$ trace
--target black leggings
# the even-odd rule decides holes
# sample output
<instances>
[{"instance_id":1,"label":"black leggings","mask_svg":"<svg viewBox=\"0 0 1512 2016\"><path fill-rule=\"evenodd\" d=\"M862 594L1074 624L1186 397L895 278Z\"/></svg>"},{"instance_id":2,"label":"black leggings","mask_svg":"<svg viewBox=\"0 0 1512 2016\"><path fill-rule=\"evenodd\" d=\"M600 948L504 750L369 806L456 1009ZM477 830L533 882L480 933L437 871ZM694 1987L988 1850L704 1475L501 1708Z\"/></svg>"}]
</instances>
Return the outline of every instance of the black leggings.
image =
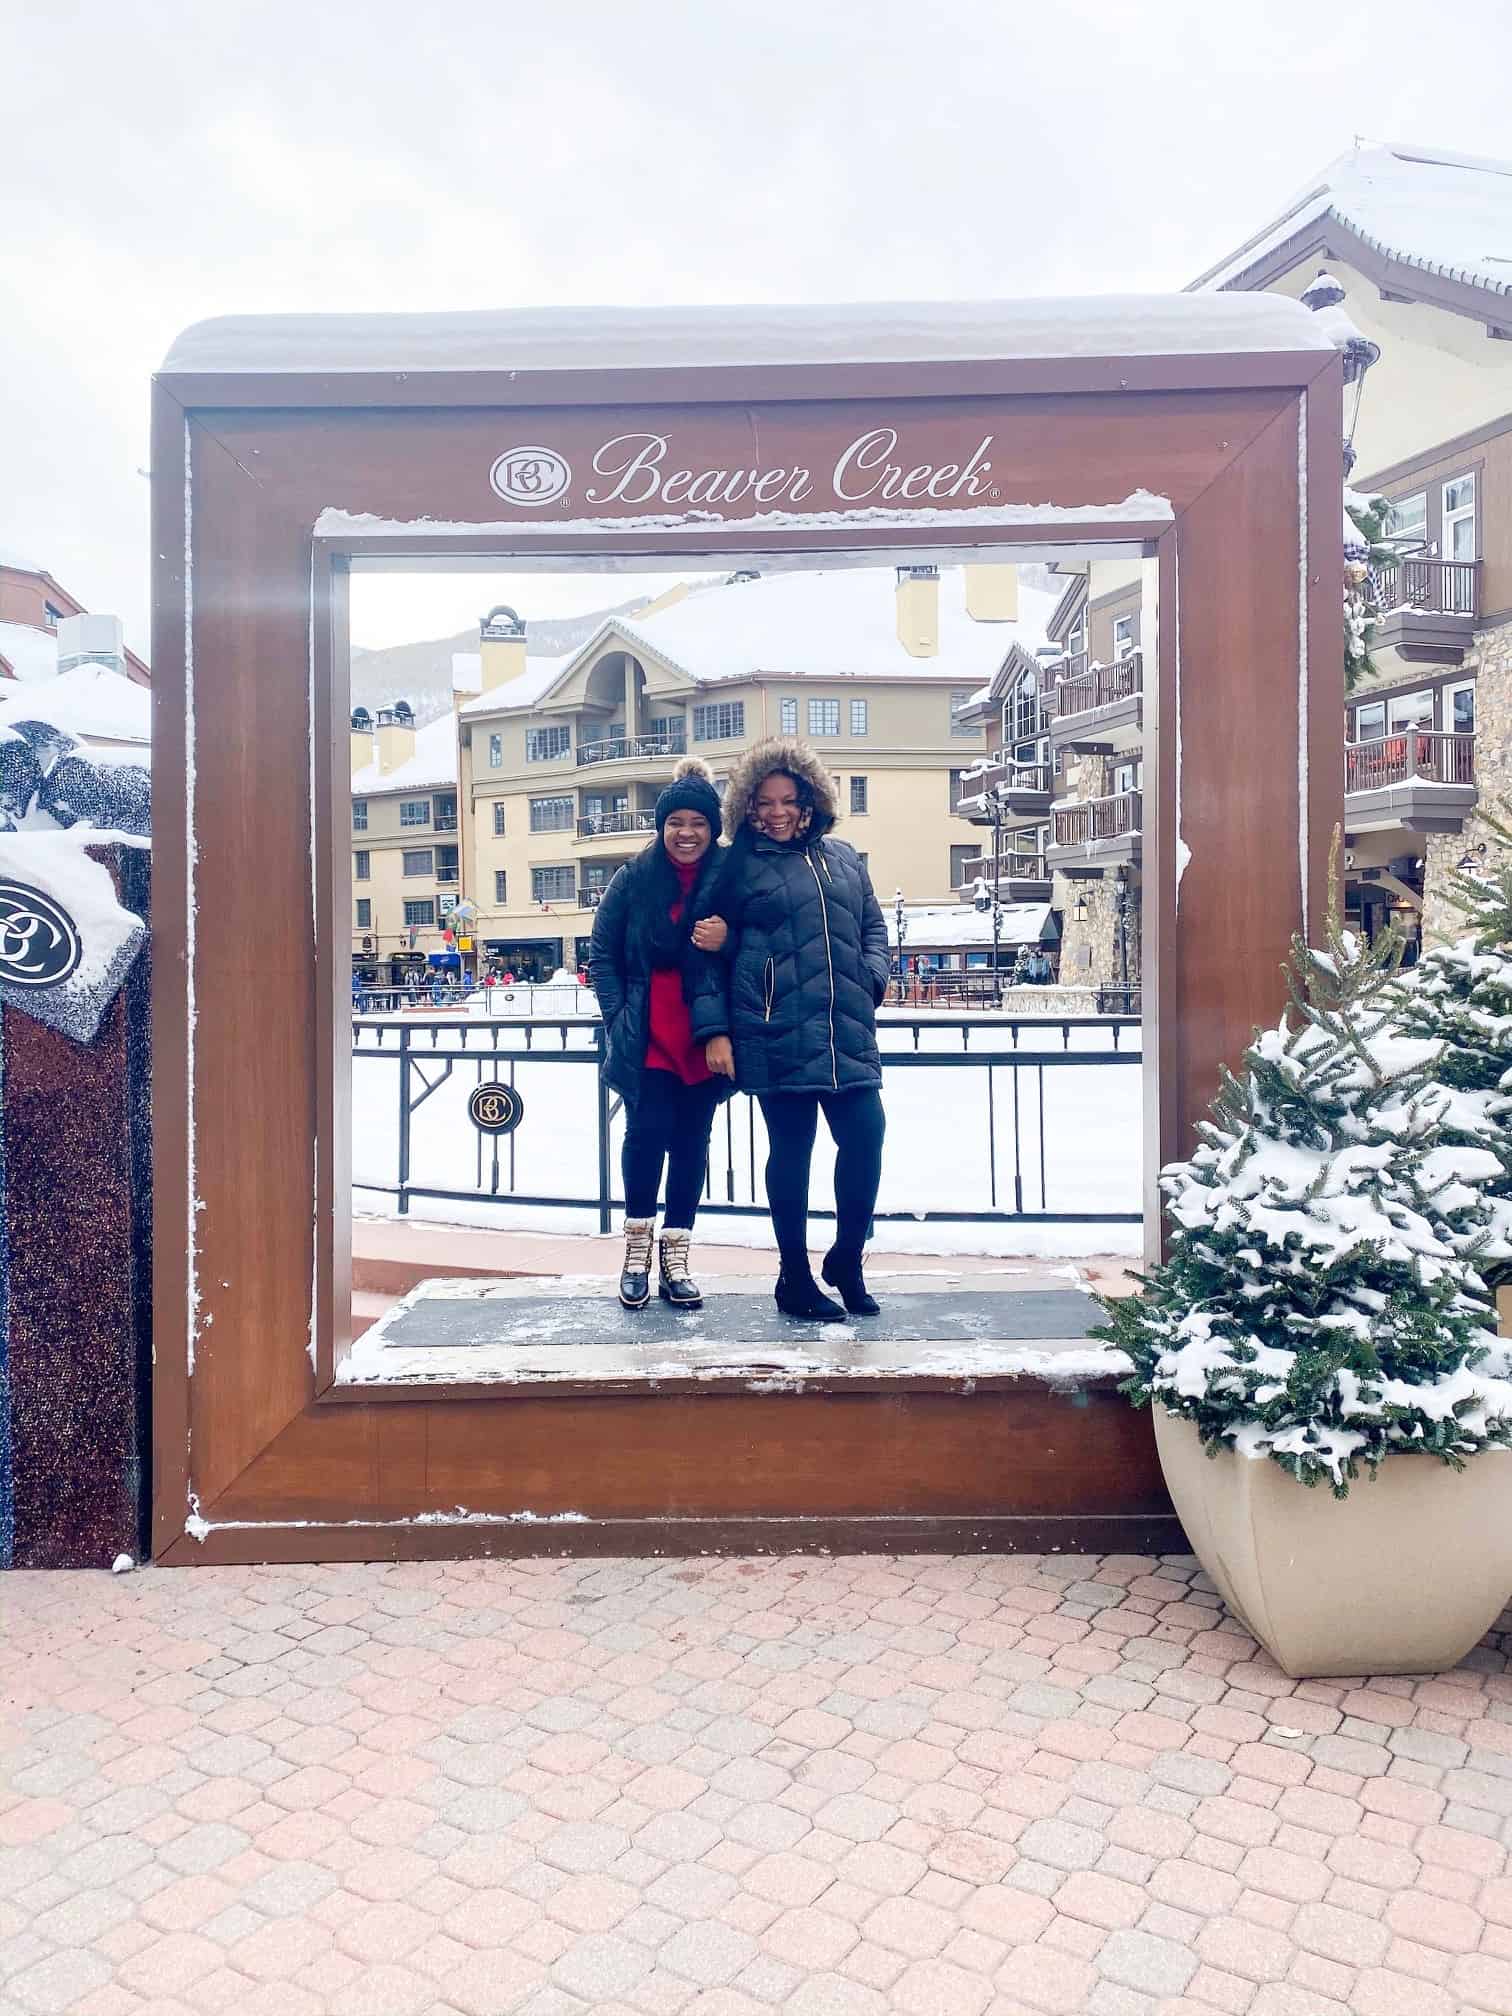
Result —
<instances>
[{"instance_id":1,"label":"black leggings","mask_svg":"<svg viewBox=\"0 0 1512 2016\"><path fill-rule=\"evenodd\" d=\"M622 1151L622 1169L627 1219L647 1220L655 1217L664 1164L667 1172L665 1226L671 1229L692 1229L705 1179L710 1133L721 1082L718 1078L689 1086L668 1070L642 1069L638 1098L628 1108Z\"/></svg>"},{"instance_id":2,"label":"black leggings","mask_svg":"<svg viewBox=\"0 0 1512 2016\"><path fill-rule=\"evenodd\" d=\"M872 1088L835 1093L758 1095L770 1142L765 1174L768 1200L784 1272L801 1276L808 1273L807 1222L810 1168L819 1111L823 1110L836 1147L835 1182L837 1225L835 1249L843 1259L859 1260L869 1232L880 1182L885 1120L880 1093Z\"/></svg>"}]
</instances>

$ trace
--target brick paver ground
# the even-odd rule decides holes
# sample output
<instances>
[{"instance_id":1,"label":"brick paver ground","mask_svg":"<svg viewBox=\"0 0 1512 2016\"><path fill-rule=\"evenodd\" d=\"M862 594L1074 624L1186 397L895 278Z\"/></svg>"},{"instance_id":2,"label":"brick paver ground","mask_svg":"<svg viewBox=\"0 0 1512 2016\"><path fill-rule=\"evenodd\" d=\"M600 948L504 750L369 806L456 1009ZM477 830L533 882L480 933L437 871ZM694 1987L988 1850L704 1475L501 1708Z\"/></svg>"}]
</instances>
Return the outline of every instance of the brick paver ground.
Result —
<instances>
[{"instance_id":1,"label":"brick paver ground","mask_svg":"<svg viewBox=\"0 0 1512 2016\"><path fill-rule=\"evenodd\" d=\"M1512 2011L1512 1641L1494 1635L1455 1672L1435 1678L1292 1684L1227 1617L1189 1558L915 1558L477 1563L6 1577L0 1584L0 2009L7 2016L500 2016L763 2016L1071 2016L1434 2016Z\"/></svg>"}]
</instances>

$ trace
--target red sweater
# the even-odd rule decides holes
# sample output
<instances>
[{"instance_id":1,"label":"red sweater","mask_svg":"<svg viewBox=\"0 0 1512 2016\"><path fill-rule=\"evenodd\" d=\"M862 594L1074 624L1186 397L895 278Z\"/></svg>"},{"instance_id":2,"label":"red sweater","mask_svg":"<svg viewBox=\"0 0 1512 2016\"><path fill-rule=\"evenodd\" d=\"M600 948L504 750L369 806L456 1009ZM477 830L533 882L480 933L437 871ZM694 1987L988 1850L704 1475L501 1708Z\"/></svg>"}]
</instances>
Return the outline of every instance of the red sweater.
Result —
<instances>
[{"instance_id":1,"label":"red sweater","mask_svg":"<svg viewBox=\"0 0 1512 2016\"><path fill-rule=\"evenodd\" d=\"M669 1071L689 1085L704 1083L713 1075L706 1064L704 1045L693 1038L689 1011L683 992L681 971L676 968L654 968L650 975L649 1002L649 1037L645 1059L645 1068ZM671 863L682 893L668 912L673 921L679 920L703 865L701 861L686 864L675 861Z\"/></svg>"}]
</instances>

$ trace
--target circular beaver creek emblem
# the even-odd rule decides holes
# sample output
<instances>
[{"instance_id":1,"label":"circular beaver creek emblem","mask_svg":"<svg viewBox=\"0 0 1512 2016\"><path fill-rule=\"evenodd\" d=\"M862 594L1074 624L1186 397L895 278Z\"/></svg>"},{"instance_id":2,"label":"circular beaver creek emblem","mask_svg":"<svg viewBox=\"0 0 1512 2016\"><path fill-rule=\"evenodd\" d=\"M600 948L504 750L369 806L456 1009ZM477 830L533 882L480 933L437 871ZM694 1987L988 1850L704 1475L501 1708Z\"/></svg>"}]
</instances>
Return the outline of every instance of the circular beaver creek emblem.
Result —
<instances>
[{"instance_id":1,"label":"circular beaver creek emblem","mask_svg":"<svg viewBox=\"0 0 1512 2016\"><path fill-rule=\"evenodd\" d=\"M566 459L554 450L538 446L522 446L506 452L495 461L490 472L491 486L500 497L515 505L529 507L544 506L563 494L572 482L572 470Z\"/></svg>"},{"instance_id":2,"label":"circular beaver creek emblem","mask_svg":"<svg viewBox=\"0 0 1512 2016\"><path fill-rule=\"evenodd\" d=\"M0 981L27 989L54 986L69 978L80 964L83 948L75 921L51 897L35 887L7 879L0 879Z\"/></svg>"},{"instance_id":3,"label":"circular beaver creek emblem","mask_svg":"<svg viewBox=\"0 0 1512 2016\"><path fill-rule=\"evenodd\" d=\"M474 1125L486 1134L508 1134L519 1126L524 1110L522 1096L511 1086L496 1081L477 1085L469 1097L469 1115Z\"/></svg>"}]
</instances>

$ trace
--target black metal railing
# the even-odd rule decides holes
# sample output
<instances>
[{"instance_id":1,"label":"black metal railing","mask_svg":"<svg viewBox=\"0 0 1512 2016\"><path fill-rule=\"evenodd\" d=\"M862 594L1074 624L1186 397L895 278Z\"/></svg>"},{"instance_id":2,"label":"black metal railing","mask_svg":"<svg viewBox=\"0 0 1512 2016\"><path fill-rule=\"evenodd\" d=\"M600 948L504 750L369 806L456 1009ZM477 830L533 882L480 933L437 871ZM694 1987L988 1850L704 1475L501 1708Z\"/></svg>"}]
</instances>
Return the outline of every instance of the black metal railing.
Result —
<instances>
[{"instance_id":1,"label":"black metal railing","mask_svg":"<svg viewBox=\"0 0 1512 2016\"><path fill-rule=\"evenodd\" d=\"M647 759L685 754L687 749L686 730L647 736L606 738L578 745L577 762L579 766L629 759Z\"/></svg>"},{"instance_id":2,"label":"black metal railing","mask_svg":"<svg viewBox=\"0 0 1512 2016\"><path fill-rule=\"evenodd\" d=\"M579 816L576 823L578 837L586 838L650 832L655 830L655 811L647 810L623 810Z\"/></svg>"},{"instance_id":3,"label":"black metal railing","mask_svg":"<svg viewBox=\"0 0 1512 2016\"><path fill-rule=\"evenodd\" d=\"M392 1069L394 1112L392 1171L370 1165L372 1124L359 1131L352 1176L353 1188L393 1198L399 1215L408 1215L413 1199L592 1210L604 1232L622 1207L613 1134L622 1109L601 1078L604 1034L599 1021L559 1019L507 1024L484 1020L357 1020L353 1023L353 1106L372 1122L373 1068ZM1057 1174L1054 1197L1048 1147L1058 1127L1069 1140L1085 1128L1071 1113L1059 1120L1046 1103L1090 1090L1066 1075L1140 1070L1135 1024L1128 1016L955 1019L924 1015L887 1018L882 1031L911 1033L912 1047L882 1049L884 1084L921 1071L971 1074L971 1087L950 1114L950 1166L962 1170L970 1153L981 1173L981 1196L970 1206L878 1209L878 1221L1004 1223L1024 1220L1095 1225L1140 1223L1139 1172L1131 1169L1125 1210L1088 1209L1077 1195L1082 1179ZM755 1100L738 1092L716 1116L703 1209L714 1214L766 1216ZM550 1092L549 1111L539 1122L545 1170L563 1177L550 1190L532 1189L522 1177L519 1151L533 1120L505 1137L481 1135L467 1119L467 1095L478 1084L499 1080L516 1087L529 1108L534 1091L518 1081L541 1067L568 1077ZM593 1102L593 1124L582 1126L577 1156L563 1118L572 1100ZM415 1117L440 1096L446 1102L426 1123L425 1170L416 1174ZM923 1049L921 1037L958 1031L961 1049ZM1073 1047L1073 1030L1080 1045L1096 1030L1101 1047ZM454 1179L470 1165L473 1182L465 1188Z\"/></svg>"}]
</instances>

